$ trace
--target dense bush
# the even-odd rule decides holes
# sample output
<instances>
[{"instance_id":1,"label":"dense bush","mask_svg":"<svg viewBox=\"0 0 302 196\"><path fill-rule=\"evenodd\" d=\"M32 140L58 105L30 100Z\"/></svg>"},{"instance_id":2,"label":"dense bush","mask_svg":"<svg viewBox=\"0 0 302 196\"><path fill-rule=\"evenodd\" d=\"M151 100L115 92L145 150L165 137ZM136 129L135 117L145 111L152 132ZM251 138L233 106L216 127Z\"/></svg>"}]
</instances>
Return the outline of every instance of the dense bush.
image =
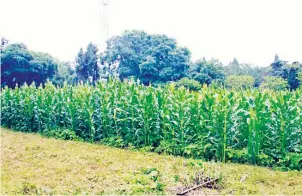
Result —
<instances>
[{"instance_id":1,"label":"dense bush","mask_svg":"<svg viewBox=\"0 0 302 196\"><path fill-rule=\"evenodd\" d=\"M229 75L231 76L227 76L225 82L226 87L238 89L244 88L242 89L251 88L254 86L254 81L255 81L253 77L252 76L244 75Z\"/></svg>"},{"instance_id":2,"label":"dense bush","mask_svg":"<svg viewBox=\"0 0 302 196\"><path fill-rule=\"evenodd\" d=\"M178 88L182 86L186 88L187 89L194 91L202 90L201 89L202 85L197 81L192 79L186 78L182 78L182 79L176 82L176 87Z\"/></svg>"},{"instance_id":3,"label":"dense bush","mask_svg":"<svg viewBox=\"0 0 302 196\"><path fill-rule=\"evenodd\" d=\"M172 84L157 88L141 86L131 81L124 83L109 79L108 83L100 83L94 86L84 85L56 87L51 84L46 84L45 88L26 85L20 88L12 89L7 88L2 89L1 98L2 107L1 114L1 125L21 131L46 133L50 130L66 130L58 134L66 138L75 136L88 141L98 141L121 147L131 147L148 149L161 153L186 156L211 160L240 162L297 169L301 170L302 134L302 90L292 92L286 91L276 91L251 89L247 90L229 90L218 88L208 88L204 86L200 92L190 91L184 88L177 89Z\"/></svg>"},{"instance_id":4,"label":"dense bush","mask_svg":"<svg viewBox=\"0 0 302 196\"><path fill-rule=\"evenodd\" d=\"M80 140L82 139L77 136L76 135L74 131L66 129L55 129L53 130L45 130L41 133L45 136L48 137L53 137L58 139L71 140Z\"/></svg>"},{"instance_id":5,"label":"dense bush","mask_svg":"<svg viewBox=\"0 0 302 196\"><path fill-rule=\"evenodd\" d=\"M277 90L283 90L287 88L288 86L288 82L282 78L280 77L268 76L266 77L265 77L263 82L261 83L260 88L265 88Z\"/></svg>"}]
</instances>

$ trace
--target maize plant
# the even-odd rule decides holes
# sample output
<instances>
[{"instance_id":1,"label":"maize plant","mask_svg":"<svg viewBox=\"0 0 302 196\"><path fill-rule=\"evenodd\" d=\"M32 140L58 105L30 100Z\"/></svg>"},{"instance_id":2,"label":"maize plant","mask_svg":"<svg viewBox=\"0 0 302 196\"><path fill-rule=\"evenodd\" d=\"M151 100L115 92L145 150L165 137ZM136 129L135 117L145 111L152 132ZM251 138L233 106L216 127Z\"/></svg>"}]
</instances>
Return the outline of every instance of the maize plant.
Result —
<instances>
[{"instance_id":1,"label":"maize plant","mask_svg":"<svg viewBox=\"0 0 302 196\"><path fill-rule=\"evenodd\" d=\"M275 91L259 89L235 90L211 88L204 86L199 92L192 92L182 87L178 88L172 83L161 87L143 86L133 81L127 82L121 82L110 78L107 82L101 82L93 86L86 84L79 84L75 86L65 85L61 87L56 87L50 83L46 83L45 87L32 85L24 85L15 89L3 88L1 92L1 125L15 130L48 134L53 133L53 131L68 130L79 138L88 141L100 142L113 144L118 143L118 147L125 147L146 148L158 152L210 160L214 159L221 162L232 161L247 162L261 165L286 164L290 165L295 163L294 168L302 168L302 90L291 91ZM296 161L288 163L291 155Z\"/></svg>"}]
</instances>

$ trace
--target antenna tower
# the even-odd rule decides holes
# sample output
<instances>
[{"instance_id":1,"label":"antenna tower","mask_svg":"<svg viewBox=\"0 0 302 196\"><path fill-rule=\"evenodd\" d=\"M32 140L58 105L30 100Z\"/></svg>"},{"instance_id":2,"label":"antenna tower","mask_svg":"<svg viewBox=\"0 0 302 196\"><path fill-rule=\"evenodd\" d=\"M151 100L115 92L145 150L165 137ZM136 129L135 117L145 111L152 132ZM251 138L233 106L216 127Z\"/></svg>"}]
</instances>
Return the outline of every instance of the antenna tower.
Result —
<instances>
[{"instance_id":1,"label":"antenna tower","mask_svg":"<svg viewBox=\"0 0 302 196\"><path fill-rule=\"evenodd\" d=\"M109 27L108 16L108 8L109 0L99 0L100 4L101 13L100 18L101 16L101 32L103 37L103 41L100 42L102 42L100 46L105 48L101 48L105 50L106 44L105 44L108 39L109 35L109 30L108 25Z\"/></svg>"}]
</instances>

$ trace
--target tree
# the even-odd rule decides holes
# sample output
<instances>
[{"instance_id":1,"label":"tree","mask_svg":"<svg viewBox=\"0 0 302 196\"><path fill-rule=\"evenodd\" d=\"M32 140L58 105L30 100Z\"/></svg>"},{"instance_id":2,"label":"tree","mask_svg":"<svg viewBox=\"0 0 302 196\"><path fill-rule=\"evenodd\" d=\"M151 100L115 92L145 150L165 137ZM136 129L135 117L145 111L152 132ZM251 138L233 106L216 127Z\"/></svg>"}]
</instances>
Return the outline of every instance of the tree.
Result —
<instances>
[{"instance_id":1,"label":"tree","mask_svg":"<svg viewBox=\"0 0 302 196\"><path fill-rule=\"evenodd\" d=\"M288 81L288 87L292 90L296 89L299 85L298 74L301 70L302 72L302 64L299 64L299 62L295 62L291 64L286 61L280 60L279 57L275 57L275 61L271 64L271 70L270 75L276 77L280 77Z\"/></svg>"},{"instance_id":2,"label":"tree","mask_svg":"<svg viewBox=\"0 0 302 196\"><path fill-rule=\"evenodd\" d=\"M16 84L21 85L25 82L29 84L35 82L37 85L45 83L47 79L51 79L55 74L57 70L57 62L54 58L49 55L45 53L33 52L27 49L26 45L22 44L11 44L6 46L1 54L1 85L10 87L14 88Z\"/></svg>"},{"instance_id":3,"label":"tree","mask_svg":"<svg viewBox=\"0 0 302 196\"><path fill-rule=\"evenodd\" d=\"M2 51L7 44L8 44L8 40L6 38L2 37L1 38L0 48L1 52L2 52Z\"/></svg>"},{"instance_id":4,"label":"tree","mask_svg":"<svg viewBox=\"0 0 302 196\"><path fill-rule=\"evenodd\" d=\"M269 67L265 67L253 66L246 64L246 65L243 69L243 75L250 75L254 78L255 82L254 83L254 87L259 87L262 82L263 82L265 76L266 77L268 74L270 69Z\"/></svg>"},{"instance_id":5,"label":"tree","mask_svg":"<svg viewBox=\"0 0 302 196\"><path fill-rule=\"evenodd\" d=\"M288 86L288 85L287 81L280 77L269 76L265 77L263 82L261 83L260 88L266 89L265 88L269 89L280 90L285 90Z\"/></svg>"},{"instance_id":6,"label":"tree","mask_svg":"<svg viewBox=\"0 0 302 196\"><path fill-rule=\"evenodd\" d=\"M242 75L242 69L237 59L235 57L231 63L229 63L229 65L224 67L224 71L227 76L232 75Z\"/></svg>"},{"instance_id":7,"label":"tree","mask_svg":"<svg viewBox=\"0 0 302 196\"><path fill-rule=\"evenodd\" d=\"M209 85L214 80L219 80L223 81L225 77L225 76L223 72L223 67L221 62L220 62L216 59L212 59L209 61L207 61L204 57L203 59L196 61L191 67L189 71L189 77L201 83L201 84L205 84Z\"/></svg>"},{"instance_id":8,"label":"tree","mask_svg":"<svg viewBox=\"0 0 302 196\"><path fill-rule=\"evenodd\" d=\"M72 84L76 83L76 72L74 66L73 68L70 62L60 62L58 65L58 70L56 74L52 80L52 82L53 84L62 86L64 83L65 81L68 84Z\"/></svg>"},{"instance_id":9,"label":"tree","mask_svg":"<svg viewBox=\"0 0 302 196\"><path fill-rule=\"evenodd\" d=\"M230 75L232 76L227 76L226 79L225 83L226 87L238 89L244 88L252 88L254 84L254 78L252 76L244 75L239 76L235 75Z\"/></svg>"},{"instance_id":10,"label":"tree","mask_svg":"<svg viewBox=\"0 0 302 196\"><path fill-rule=\"evenodd\" d=\"M86 52L85 53L81 47L80 51L76 59L76 72L79 79L80 80L88 81L90 78L92 83L96 81L99 80L100 76L99 74L98 57L97 53L98 51L97 46L91 43L89 43L87 47Z\"/></svg>"},{"instance_id":11,"label":"tree","mask_svg":"<svg viewBox=\"0 0 302 196\"><path fill-rule=\"evenodd\" d=\"M276 62L280 61L280 59L278 55L279 54L275 54L274 62Z\"/></svg>"},{"instance_id":12,"label":"tree","mask_svg":"<svg viewBox=\"0 0 302 196\"><path fill-rule=\"evenodd\" d=\"M39 78L37 81L39 83L45 83L47 79L50 79L54 77L57 72L58 68L58 64L59 62L53 58L53 57L46 53L40 52L32 52L33 58L30 62L31 65L37 73Z\"/></svg>"},{"instance_id":13,"label":"tree","mask_svg":"<svg viewBox=\"0 0 302 196\"><path fill-rule=\"evenodd\" d=\"M271 70L271 75L274 76L278 76L276 77L280 76L280 78L283 74L283 69L284 65L288 62L280 60L278 55L276 55L273 63L270 64L272 65L270 65L272 69Z\"/></svg>"},{"instance_id":14,"label":"tree","mask_svg":"<svg viewBox=\"0 0 302 196\"><path fill-rule=\"evenodd\" d=\"M245 75L249 75L253 77L255 81L254 84L255 87L259 87L260 84L265 76L268 75L269 69L269 67L263 67L255 66L248 64L244 63L240 64L236 58L230 64L224 67L224 72L226 76L234 75L238 75L240 76Z\"/></svg>"},{"instance_id":15,"label":"tree","mask_svg":"<svg viewBox=\"0 0 302 196\"><path fill-rule=\"evenodd\" d=\"M131 77L137 78L145 84L149 84L151 82L160 82L175 81L185 76L187 70L190 64L190 51L186 48L178 47L175 39L170 38L165 35L152 35L142 31L126 31L120 36L113 37L107 41L107 48L104 54L102 55L101 60L103 64L107 63L109 67L118 64L117 72L121 80Z\"/></svg>"},{"instance_id":16,"label":"tree","mask_svg":"<svg viewBox=\"0 0 302 196\"><path fill-rule=\"evenodd\" d=\"M291 90L297 89L300 83L298 77L299 72L301 72L302 70L302 64L296 63L292 63L294 64L288 64L284 65L283 69L282 78L286 79Z\"/></svg>"}]
</instances>

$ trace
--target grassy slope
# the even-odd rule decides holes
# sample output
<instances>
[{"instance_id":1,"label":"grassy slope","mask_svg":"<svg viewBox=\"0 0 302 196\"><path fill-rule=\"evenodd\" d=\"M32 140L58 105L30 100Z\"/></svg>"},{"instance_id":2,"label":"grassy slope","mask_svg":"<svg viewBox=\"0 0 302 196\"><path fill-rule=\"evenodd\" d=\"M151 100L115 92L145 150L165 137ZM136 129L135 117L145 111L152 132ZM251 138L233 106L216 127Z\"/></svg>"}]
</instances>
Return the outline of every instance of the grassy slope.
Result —
<instances>
[{"instance_id":1,"label":"grassy slope","mask_svg":"<svg viewBox=\"0 0 302 196\"><path fill-rule=\"evenodd\" d=\"M291 195L295 194L302 195L302 172L293 171L289 172L285 172L273 171L269 169L245 165L235 164L202 163L197 160L187 159L177 157L125 150L112 148L100 145L85 143L44 138L38 135L15 132L2 128L1 139L1 194L96 194L144 194L148 193L161 194L173 194L173 187L179 186L191 181L191 177L198 171L205 170L205 171L220 170L222 177L221 185L224 187L219 190L213 190L203 189L204 193L237 194L282 194ZM156 173L158 179L155 181L151 179L154 173L148 174L143 173L149 168L155 168L160 172ZM243 176L247 176L244 181L240 182Z\"/></svg>"}]
</instances>

